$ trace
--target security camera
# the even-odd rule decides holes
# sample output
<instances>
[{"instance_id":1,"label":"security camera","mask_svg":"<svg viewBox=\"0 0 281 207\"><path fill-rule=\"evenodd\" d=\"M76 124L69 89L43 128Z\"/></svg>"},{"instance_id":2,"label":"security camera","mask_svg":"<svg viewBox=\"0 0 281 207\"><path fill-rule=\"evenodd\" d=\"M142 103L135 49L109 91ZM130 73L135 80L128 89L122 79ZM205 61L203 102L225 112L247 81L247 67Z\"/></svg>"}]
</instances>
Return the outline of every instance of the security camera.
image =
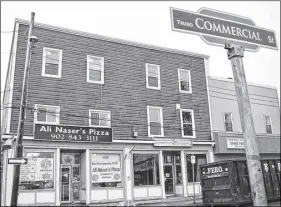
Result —
<instances>
[{"instance_id":1,"label":"security camera","mask_svg":"<svg viewBox=\"0 0 281 207\"><path fill-rule=\"evenodd\" d=\"M38 42L38 38L35 36L31 36L30 39L31 42Z\"/></svg>"}]
</instances>

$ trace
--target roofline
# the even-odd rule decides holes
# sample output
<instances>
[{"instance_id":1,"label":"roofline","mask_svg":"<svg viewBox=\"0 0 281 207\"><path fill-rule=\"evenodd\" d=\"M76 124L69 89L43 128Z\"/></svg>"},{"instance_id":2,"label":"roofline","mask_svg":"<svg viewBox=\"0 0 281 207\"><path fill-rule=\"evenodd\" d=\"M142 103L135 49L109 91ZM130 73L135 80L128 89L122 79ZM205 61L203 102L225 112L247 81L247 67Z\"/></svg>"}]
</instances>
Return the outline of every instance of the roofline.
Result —
<instances>
[{"instance_id":1,"label":"roofline","mask_svg":"<svg viewBox=\"0 0 281 207\"><path fill-rule=\"evenodd\" d=\"M250 82L247 82L247 85L259 87L268 88L272 89L277 90L277 87L268 85L264 85ZM228 82L233 82L234 84L234 80L233 79L229 79L221 77L209 76L208 77L215 80L225 81Z\"/></svg>"},{"instance_id":2,"label":"roofline","mask_svg":"<svg viewBox=\"0 0 281 207\"><path fill-rule=\"evenodd\" d=\"M191 56L193 57L204 58L209 59L209 56L204 54L195 53L181 50L174 49L158 46L141 43L121 39L117 38L107 37L109 36L97 35L92 33L84 32L56 26L41 23L35 22L34 27L51 30L66 33L80 36L87 37L100 40L114 42L116 43L128 45L138 47L155 50L172 53L178 54ZM14 20L20 24L29 25L29 21L17 18Z\"/></svg>"}]
</instances>

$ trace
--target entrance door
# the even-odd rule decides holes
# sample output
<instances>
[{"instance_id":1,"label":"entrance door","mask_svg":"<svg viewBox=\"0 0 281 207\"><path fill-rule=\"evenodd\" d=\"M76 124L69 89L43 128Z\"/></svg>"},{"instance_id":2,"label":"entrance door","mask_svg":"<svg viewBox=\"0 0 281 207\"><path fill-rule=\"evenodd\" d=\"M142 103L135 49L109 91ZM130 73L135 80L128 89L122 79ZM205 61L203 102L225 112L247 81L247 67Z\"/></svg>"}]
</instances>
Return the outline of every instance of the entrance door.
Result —
<instances>
[{"instance_id":1,"label":"entrance door","mask_svg":"<svg viewBox=\"0 0 281 207\"><path fill-rule=\"evenodd\" d=\"M80 176L80 154L76 153L65 153L61 155L61 202L70 203L80 202L80 189L81 185Z\"/></svg>"},{"instance_id":2,"label":"entrance door","mask_svg":"<svg viewBox=\"0 0 281 207\"><path fill-rule=\"evenodd\" d=\"M165 185L165 193L168 194L174 194L174 185L173 170L173 166L171 165L164 165L164 169Z\"/></svg>"},{"instance_id":3,"label":"entrance door","mask_svg":"<svg viewBox=\"0 0 281 207\"><path fill-rule=\"evenodd\" d=\"M71 183L70 180L70 167L68 166L63 166L65 167L61 167L61 201L66 202L70 202L70 186L71 188L70 183Z\"/></svg>"}]
</instances>

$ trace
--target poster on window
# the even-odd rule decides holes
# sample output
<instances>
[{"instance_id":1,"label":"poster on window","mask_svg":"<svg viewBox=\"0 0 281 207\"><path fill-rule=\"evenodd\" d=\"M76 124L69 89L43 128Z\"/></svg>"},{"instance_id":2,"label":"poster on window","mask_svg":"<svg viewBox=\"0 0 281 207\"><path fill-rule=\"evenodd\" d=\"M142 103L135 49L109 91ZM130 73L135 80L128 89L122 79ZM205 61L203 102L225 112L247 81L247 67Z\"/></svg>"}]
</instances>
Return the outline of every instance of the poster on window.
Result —
<instances>
[{"instance_id":1,"label":"poster on window","mask_svg":"<svg viewBox=\"0 0 281 207\"><path fill-rule=\"evenodd\" d=\"M53 154L51 153L44 153L40 152L42 153L28 153L26 154L28 158L28 164L26 165L21 165L20 174L20 181L46 181L53 180L53 171L54 161Z\"/></svg>"},{"instance_id":2,"label":"poster on window","mask_svg":"<svg viewBox=\"0 0 281 207\"><path fill-rule=\"evenodd\" d=\"M117 182L121 182L121 172L120 155L116 154L91 154L92 177L92 183L98 183Z\"/></svg>"}]
</instances>

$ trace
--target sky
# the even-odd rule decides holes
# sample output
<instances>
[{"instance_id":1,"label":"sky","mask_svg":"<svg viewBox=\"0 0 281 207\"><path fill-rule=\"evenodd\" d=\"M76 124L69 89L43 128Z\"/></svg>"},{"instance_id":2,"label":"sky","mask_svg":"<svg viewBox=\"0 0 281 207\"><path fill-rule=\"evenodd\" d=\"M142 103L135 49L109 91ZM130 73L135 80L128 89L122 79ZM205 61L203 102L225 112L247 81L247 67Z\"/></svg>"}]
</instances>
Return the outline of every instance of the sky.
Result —
<instances>
[{"instance_id":1,"label":"sky","mask_svg":"<svg viewBox=\"0 0 281 207\"><path fill-rule=\"evenodd\" d=\"M12 32L6 32L13 30L15 18L30 20L31 12L35 12L35 22L43 23L86 32L117 38L159 46L205 54L210 56L209 63L209 75L224 78L233 77L232 73L231 64L227 57L227 51L222 47L213 46L206 43L197 35L172 31L171 26L170 7L196 12L201 8L205 7L222 11L250 18L255 22L257 26L275 31L278 48L280 48L280 1L179 1L138 1L134 2L124 1L116 2L118 1L85 1L81 2L75 1L66 1L62 2L52 1L48 2L38 1L23 1L17 2L1 1L1 101L5 84L6 74L12 38ZM251 52L245 51L243 61L247 82L254 83L276 87L278 91L279 102L280 104L280 50L273 50L265 48L260 48L259 52Z\"/></svg>"}]
</instances>

